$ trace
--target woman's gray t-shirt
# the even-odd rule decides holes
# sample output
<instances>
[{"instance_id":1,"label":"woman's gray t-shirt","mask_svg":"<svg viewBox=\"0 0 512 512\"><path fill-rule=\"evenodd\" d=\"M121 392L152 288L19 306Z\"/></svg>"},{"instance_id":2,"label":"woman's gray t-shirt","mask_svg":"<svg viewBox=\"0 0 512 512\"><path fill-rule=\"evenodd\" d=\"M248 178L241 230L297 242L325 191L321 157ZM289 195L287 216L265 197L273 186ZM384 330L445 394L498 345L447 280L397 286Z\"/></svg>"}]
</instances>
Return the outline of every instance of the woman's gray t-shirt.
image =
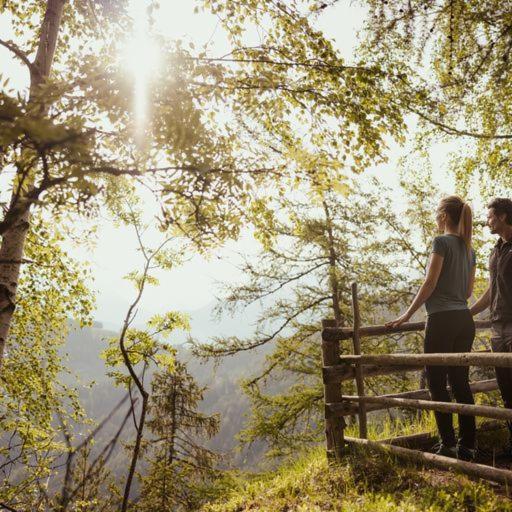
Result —
<instances>
[{"instance_id":1,"label":"woman's gray t-shirt","mask_svg":"<svg viewBox=\"0 0 512 512\"><path fill-rule=\"evenodd\" d=\"M469 256L464 240L460 236L447 234L438 236L434 239L433 243L432 252L443 256L443 263L440 275L436 286L433 292L425 303L427 314L431 314L443 311L467 309L467 292L472 269L476 262L475 253L472 248Z\"/></svg>"}]
</instances>

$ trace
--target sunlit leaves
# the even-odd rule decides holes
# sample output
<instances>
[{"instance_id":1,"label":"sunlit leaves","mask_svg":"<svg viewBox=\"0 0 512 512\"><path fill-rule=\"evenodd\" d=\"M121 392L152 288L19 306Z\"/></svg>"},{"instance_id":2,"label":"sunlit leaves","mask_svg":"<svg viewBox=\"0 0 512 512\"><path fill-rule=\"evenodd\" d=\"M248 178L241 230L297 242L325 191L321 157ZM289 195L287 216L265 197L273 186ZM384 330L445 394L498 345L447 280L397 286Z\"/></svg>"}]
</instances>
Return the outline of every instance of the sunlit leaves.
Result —
<instances>
[{"instance_id":1,"label":"sunlit leaves","mask_svg":"<svg viewBox=\"0 0 512 512\"><path fill-rule=\"evenodd\" d=\"M63 239L57 223L50 227L40 217L34 217L25 253L27 263L23 265L19 291L19 299L12 326L1 379L2 399L0 410L0 429L10 434L11 443L4 444L2 456L19 457L20 469L15 472L17 483L8 477L13 466L3 466L7 474L2 475L3 485L0 492L2 499L8 499L9 489L17 489L16 483L27 486L26 497L30 495L29 489L37 489L37 480L51 475L51 465L64 448L54 422L56 413L60 413L64 421L83 421L83 412L78 402L77 390L66 386L60 381L66 370L66 364L62 351L72 320L78 325L87 325L91 320L93 299L88 288L88 272L71 258L63 248Z\"/></svg>"},{"instance_id":2,"label":"sunlit leaves","mask_svg":"<svg viewBox=\"0 0 512 512\"><path fill-rule=\"evenodd\" d=\"M511 104L510 27L511 3L494 0L476 1L427 0L401 1L368 0L363 2L369 11L362 47L368 59L391 70L399 70L401 76L396 85L407 93L399 99L405 108L418 114L425 141L435 142L440 133L445 139L461 143L461 149L453 151L450 166L463 189L476 179L480 182L482 193L487 196L497 193L503 194L510 185L510 156L509 148L512 132Z\"/></svg>"},{"instance_id":3,"label":"sunlit leaves","mask_svg":"<svg viewBox=\"0 0 512 512\"><path fill-rule=\"evenodd\" d=\"M137 289L141 289L143 284L143 283L152 286L158 286L159 282L157 278L153 276L148 274L144 274L139 271L131 271L123 278L134 284Z\"/></svg>"},{"instance_id":4,"label":"sunlit leaves","mask_svg":"<svg viewBox=\"0 0 512 512\"><path fill-rule=\"evenodd\" d=\"M141 365L141 370L152 364L157 366L161 364L171 372L173 368L175 351L172 346L158 341L151 333L141 329L128 329L126 333L124 342L131 365L136 368ZM115 384L129 387L132 382L132 378L126 368L125 362L121 351L119 347L119 338L111 338L108 342L108 347L103 351L102 356L110 369L107 374L114 379Z\"/></svg>"},{"instance_id":5,"label":"sunlit leaves","mask_svg":"<svg viewBox=\"0 0 512 512\"><path fill-rule=\"evenodd\" d=\"M147 321L148 328L153 329L156 334L160 334L168 337L174 330L190 330L190 324L188 315L175 311L171 311L161 315L155 315Z\"/></svg>"}]
</instances>

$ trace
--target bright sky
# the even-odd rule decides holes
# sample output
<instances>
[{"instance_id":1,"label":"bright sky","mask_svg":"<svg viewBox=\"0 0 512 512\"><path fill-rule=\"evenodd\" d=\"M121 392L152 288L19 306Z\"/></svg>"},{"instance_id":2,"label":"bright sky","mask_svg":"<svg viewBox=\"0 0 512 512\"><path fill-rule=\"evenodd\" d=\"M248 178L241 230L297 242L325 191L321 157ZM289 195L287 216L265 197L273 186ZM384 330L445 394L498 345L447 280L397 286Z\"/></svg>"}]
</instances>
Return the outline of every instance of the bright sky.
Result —
<instances>
[{"instance_id":1,"label":"bright sky","mask_svg":"<svg viewBox=\"0 0 512 512\"><path fill-rule=\"evenodd\" d=\"M237 280L242 276L236 269L237 251L250 252L255 251L257 247L249 232L239 241L230 243L224 248L215 252L208 260L195 255L180 268L160 276L161 287L149 290L145 296L139 317L141 321L150 314L172 309L192 311L207 308L213 303L217 290L214 284L216 280L224 281ZM79 258L90 261L95 280L94 287L98 293L96 319L105 323L109 327L120 325L128 304L133 296L133 289L121 278L127 273L140 267L140 260L137 254L135 234L126 228L116 228L106 220L100 226L96 248L90 255L84 248L74 248L73 253ZM219 56L226 52L228 47L217 18L207 13L193 14L194 2L181 0L167 0L162 3L158 14L155 18L157 30L169 37L182 37L199 45L210 42ZM360 7L352 5L348 2L340 2L328 10L328 14L319 19L319 26L329 37L333 39L345 58L350 61L364 14ZM144 38L146 31L144 12L145 0L132 0L132 6L136 15L135 32L135 47L140 49L131 51L132 64L140 70L144 65L148 73L158 64L158 58L147 58L153 54L151 46ZM11 78L10 86L21 90L27 87L28 77L24 68L11 58L7 50L0 48L0 71ZM435 179L444 191L451 192L452 181L444 172L448 151L455 148L441 145L433 148L431 156ZM378 174L386 185L397 188L397 162L407 149L392 146L389 164L370 171ZM138 118L143 122L145 101L143 80L136 83L137 99L134 109ZM9 19L4 15L0 17L1 37L10 39ZM0 191L5 189L5 183L0 178ZM158 244L157 235L149 235L152 239ZM400 200L397 194L397 208L401 207ZM0 200L5 199L0 192ZM148 216L152 212L148 206Z\"/></svg>"}]
</instances>

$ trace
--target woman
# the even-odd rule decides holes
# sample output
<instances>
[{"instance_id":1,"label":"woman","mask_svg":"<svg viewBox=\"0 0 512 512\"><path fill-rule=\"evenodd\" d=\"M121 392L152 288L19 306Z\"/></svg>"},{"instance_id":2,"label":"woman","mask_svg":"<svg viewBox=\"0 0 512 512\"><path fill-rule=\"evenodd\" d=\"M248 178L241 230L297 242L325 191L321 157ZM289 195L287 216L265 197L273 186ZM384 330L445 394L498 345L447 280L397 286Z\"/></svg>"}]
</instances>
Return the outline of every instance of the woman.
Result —
<instances>
[{"instance_id":1,"label":"woman","mask_svg":"<svg viewBox=\"0 0 512 512\"><path fill-rule=\"evenodd\" d=\"M450 196L441 200L437 209L436 219L441 236L435 237L425 280L407 311L400 317L386 325L390 327L396 327L409 320L414 313L425 303L427 314L424 348L424 353L462 353L471 351L475 335L475 326L466 301L472 295L475 273L475 254L471 246L472 232L472 214L470 206L457 196ZM435 412L435 417L441 441L436 454L455 457L465 460L472 460L475 455L475 439L476 431L474 416L459 415L459 442L456 441L451 414ZM454 367L426 366L426 375L432 401L451 401L447 388L447 377L456 401L460 403L474 404L474 399L469 384L469 367Z\"/></svg>"}]
</instances>

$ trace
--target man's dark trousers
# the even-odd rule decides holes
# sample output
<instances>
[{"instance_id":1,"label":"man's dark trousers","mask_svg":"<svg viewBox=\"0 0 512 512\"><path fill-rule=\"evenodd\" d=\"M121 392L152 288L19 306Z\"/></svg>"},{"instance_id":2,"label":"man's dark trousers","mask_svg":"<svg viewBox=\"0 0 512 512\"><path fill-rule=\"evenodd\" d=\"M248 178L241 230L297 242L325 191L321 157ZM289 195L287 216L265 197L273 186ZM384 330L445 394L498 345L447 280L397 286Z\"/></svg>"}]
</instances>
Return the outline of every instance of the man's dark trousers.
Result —
<instances>
[{"instance_id":1,"label":"man's dark trousers","mask_svg":"<svg viewBox=\"0 0 512 512\"><path fill-rule=\"evenodd\" d=\"M512 322L492 322L492 332L491 343L493 352L499 352L512 353ZM495 369L497 381L499 386L505 407L512 409L512 368L496 367Z\"/></svg>"}]
</instances>

